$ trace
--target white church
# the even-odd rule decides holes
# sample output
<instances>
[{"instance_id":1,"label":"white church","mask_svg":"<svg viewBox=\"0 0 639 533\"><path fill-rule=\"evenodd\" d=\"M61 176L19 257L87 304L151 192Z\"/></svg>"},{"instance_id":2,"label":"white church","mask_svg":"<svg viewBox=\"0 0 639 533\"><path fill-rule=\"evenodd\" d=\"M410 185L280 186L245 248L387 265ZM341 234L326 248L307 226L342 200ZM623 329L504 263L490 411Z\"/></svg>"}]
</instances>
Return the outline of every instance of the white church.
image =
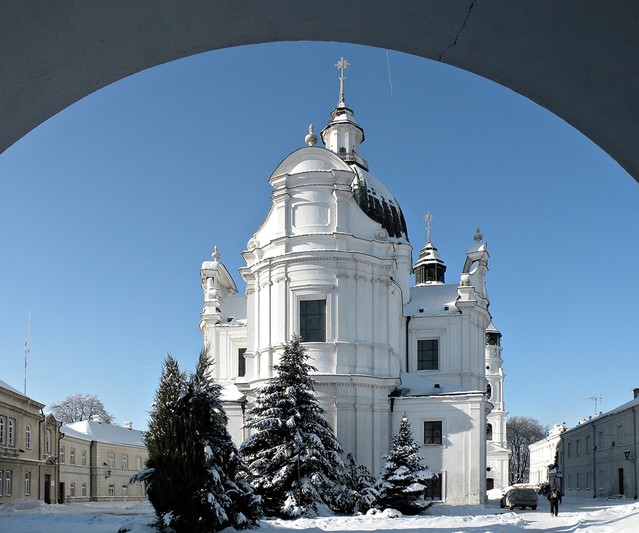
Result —
<instances>
[{"instance_id":1,"label":"white church","mask_svg":"<svg viewBox=\"0 0 639 533\"><path fill-rule=\"evenodd\" d=\"M454 284L445 284L446 266L428 237L415 264L402 210L388 188L369 172L369 165L359 152L366 135L344 100L344 70L348 63L342 59L336 66L341 70L339 100L321 134L321 147L311 125L303 146L284 158L268 179L273 189L270 210L242 253L247 265L239 270L247 289L242 295L215 248L212 260L202 263L201 276L204 299L200 328L215 362L210 371L223 388L230 433L238 445L247 436L242 425L257 389L273 376L281 349L294 333L301 336L317 372L313 374L319 399L343 448L376 476L403 415L408 415L415 438L422 444L421 453L430 470L437 474L431 496L451 504L479 504L485 501L486 489L508 485L508 459L500 337L491 320L485 280L489 255L479 230L467 251L465 264Z\"/></svg>"}]
</instances>

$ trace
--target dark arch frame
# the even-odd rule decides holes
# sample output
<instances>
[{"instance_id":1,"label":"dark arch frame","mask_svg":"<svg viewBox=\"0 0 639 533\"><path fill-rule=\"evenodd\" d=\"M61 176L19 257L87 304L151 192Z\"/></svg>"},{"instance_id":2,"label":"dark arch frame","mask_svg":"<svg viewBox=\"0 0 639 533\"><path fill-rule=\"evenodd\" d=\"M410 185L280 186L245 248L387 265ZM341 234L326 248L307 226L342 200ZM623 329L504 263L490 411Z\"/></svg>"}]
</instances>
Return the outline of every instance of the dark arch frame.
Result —
<instances>
[{"instance_id":1,"label":"dark arch frame","mask_svg":"<svg viewBox=\"0 0 639 533\"><path fill-rule=\"evenodd\" d=\"M280 41L340 41L392 49L453 65L497 82L525 96L564 119L608 153L639 182L639 70L635 66L639 48L639 4L633 0L618 0L613 4L597 0L539 0L529 2L462 0L399 1L367 0L268 0L193 0L187 3L159 0L97 2L52 0L45 2L0 0L0 153L51 116L89 94L109 84L147 68L201 52L242 45Z\"/></svg>"}]
</instances>

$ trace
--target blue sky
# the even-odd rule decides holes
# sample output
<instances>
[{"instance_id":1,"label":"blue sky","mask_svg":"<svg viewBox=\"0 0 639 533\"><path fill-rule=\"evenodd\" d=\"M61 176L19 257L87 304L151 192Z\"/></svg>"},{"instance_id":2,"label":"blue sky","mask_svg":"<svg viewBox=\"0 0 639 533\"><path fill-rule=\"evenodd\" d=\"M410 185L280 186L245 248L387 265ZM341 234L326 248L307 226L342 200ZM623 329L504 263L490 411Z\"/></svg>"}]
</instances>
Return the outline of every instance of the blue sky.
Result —
<instances>
[{"instance_id":1,"label":"blue sky","mask_svg":"<svg viewBox=\"0 0 639 533\"><path fill-rule=\"evenodd\" d=\"M120 423L128 420L143 429L167 352L173 354L184 368L193 368L202 343L198 325L202 299L198 269L217 244L224 262L240 285L241 251L268 211L270 190L267 180L281 159L302 145L309 123L321 130L338 98L338 71L333 66L342 55L352 64L346 73L346 99L367 136L361 150L373 173L389 187L404 209L415 257L425 241L424 213L432 212L432 240L447 265L447 282L456 282L476 226L480 226L491 255L487 282L494 322L503 334L506 406L511 415L533 416L546 425L564 421L570 425L594 413L593 397L602 396L597 408L606 411L630 400L639 380L636 266L639 262L636 231L639 226L639 185L597 146L559 118L521 96L491 82L448 66L392 51L334 43L283 43L235 48L202 54L145 71L95 93L58 114L0 155L0 378L22 391L24 375L23 344L32 312L27 394L48 405L74 393L97 394Z\"/></svg>"}]
</instances>

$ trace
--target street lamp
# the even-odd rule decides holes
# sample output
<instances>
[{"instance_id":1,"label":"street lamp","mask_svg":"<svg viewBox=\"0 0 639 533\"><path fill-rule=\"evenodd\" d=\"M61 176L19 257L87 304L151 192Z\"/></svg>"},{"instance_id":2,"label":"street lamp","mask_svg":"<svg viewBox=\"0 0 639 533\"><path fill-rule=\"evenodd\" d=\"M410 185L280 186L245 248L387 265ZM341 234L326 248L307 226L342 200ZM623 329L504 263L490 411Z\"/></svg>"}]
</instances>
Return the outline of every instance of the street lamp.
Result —
<instances>
[{"instance_id":1,"label":"street lamp","mask_svg":"<svg viewBox=\"0 0 639 533\"><path fill-rule=\"evenodd\" d=\"M107 463L103 463L103 466L107 467L106 471L105 472L105 479L109 478L111 476L112 472Z\"/></svg>"},{"instance_id":2,"label":"street lamp","mask_svg":"<svg viewBox=\"0 0 639 533\"><path fill-rule=\"evenodd\" d=\"M634 463L634 461L631 457L631 452L629 449L625 449L623 453L626 460L631 461L629 462Z\"/></svg>"},{"instance_id":3,"label":"street lamp","mask_svg":"<svg viewBox=\"0 0 639 533\"><path fill-rule=\"evenodd\" d=\"M301 508L302 504L302 498L301 475L301 465L300 460L301 452L297 454L296 463L297 461L297 473L298 495L298 504ZM287 459L291 459L294 453L294 448L288 444L285 448L285 452ZM310 459L314 453L314 449L309 444L305 449L307 457Z\"/></svg>"}]
</instances>

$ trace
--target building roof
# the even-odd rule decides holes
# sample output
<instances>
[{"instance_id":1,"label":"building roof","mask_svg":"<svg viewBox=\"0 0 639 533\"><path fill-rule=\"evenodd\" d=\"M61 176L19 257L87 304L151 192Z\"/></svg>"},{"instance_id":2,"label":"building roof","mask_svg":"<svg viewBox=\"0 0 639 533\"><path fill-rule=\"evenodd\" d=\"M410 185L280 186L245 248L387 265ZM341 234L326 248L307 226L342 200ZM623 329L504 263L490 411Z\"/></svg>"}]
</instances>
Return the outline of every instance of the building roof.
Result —
<instances>
[{"instance_id":1,"label":"building roof","mask_svg":"<svg viewBox=\"0 0 639 533\"><path fill-rule=\"evenodd\" d=\"M404 315L413 317L435 315L458 314L460 310L454 305L458 298L458 289L456 285L449 284L447 285L429 285L425 286L411 287L410 292L410 301L404 307Z\"/></svg>"},{"instance_id":2,"label":"building roof","mask_svg":"<svg viewBox=\"0 0 639 533\"><path fill-rule=\"evenodd\" d=\"M5 382L1 380L0 381L0 387L8 390L14 393L24 396L24 394L19 391Z\"/></svg>"},{"instance_id":3,"label":"building roof","mask_svg":"<svg viewBox=\"0 0 639 533\"><path fill-rule=\"evenodd\" d=\"M100 442L126 445L130 446L145 447L143 440L143 432L138 430L128 428L94 421L87 420L68 424L62 424L61 431L65 434L79 439Z\"/></svg>"}]
</instances>

